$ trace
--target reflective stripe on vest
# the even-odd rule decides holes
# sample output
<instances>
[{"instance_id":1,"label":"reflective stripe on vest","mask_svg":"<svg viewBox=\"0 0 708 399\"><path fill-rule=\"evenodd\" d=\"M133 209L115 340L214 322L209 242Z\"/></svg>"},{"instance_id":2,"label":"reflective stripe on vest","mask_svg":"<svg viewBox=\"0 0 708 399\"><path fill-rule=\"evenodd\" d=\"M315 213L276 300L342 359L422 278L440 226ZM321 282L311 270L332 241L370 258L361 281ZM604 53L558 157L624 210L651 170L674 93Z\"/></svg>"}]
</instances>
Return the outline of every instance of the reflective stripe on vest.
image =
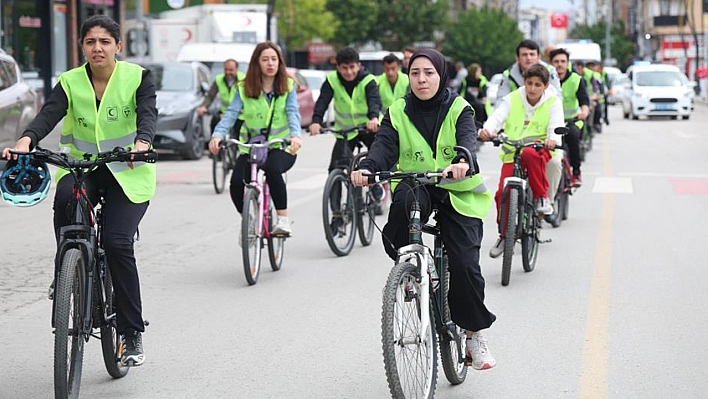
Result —
<instances>
[{"instance_id":1,"label":"reflective stripe on vest","mask_svg":"<svg viewBox=\"0 0 708 399\"><path fill-rule=\"evenodd\" d=\"M215 81L221 101L220 110L221 114L225 113L229 105L230 105L234 98L237 86L237 81L229 88L226 82L224 73L216 75Z\"/></svg>"},{"instance_id":2,"label":"reflective stripe on vest","mask_svg":"<svg viewBox=\"0 0 708 399\"><path fill-rule=\"evenodd\" d=\"M564 116L566 120L574 117L580 114L581 110L579 102L577 98L577 93L579 89L581 78L577 73L569 72L570 74L566 80L561 83L562 88Z\"/></svg>"},{"instance_id":3,"label":"reflective stripe on vest","mask_svg":"<svg viewBox=\"0 0 708 399\"><path fill-rule=\"evenodd\" d=\"M87 73L85 64L62 74L59 79L68 101L67 113L63 121L60 145L69 149L69 155L73 158L82 160L85 153L97 154L99 152L111 150L116 147L133 148L137 130L136 101L136 92L142 81L143 68L135 64L117 61L116 66L108 82L97 110L96 95ZM107 165L130 201L134 203L142 203L151 199L156 190L156 169L155 164L134 161L132 170L126 163L115 162ZM56 175L58 181L69 172L60 169Z\"/></svg>"},{"instance_id":4,"label":"reflective stripe on vest","mask_svg":"<svg viewBox=\"0 0 708 399\"><path fill-rule=\"evenodd\" d=\"M526 110L521 95L520 91L513 91L510 96L510 110L504 127L505 133L512 142L525 144L536 141L544 141L547 136L551 108L554 102L558 100L557 96L552 96L548 99L536 109L528 124L525 127ZM515 148L505 143L500 150L500 157L503 163L508 163L513 162Z\"/></svg>"},{"instance_id":5,"label":"reflective stripe on vest","mask_svg":"<svg viewBox=\"0 0 708 399\"><path fill-rule=\"evenodd\" d=\"M243 103L243 107L241 116L244 121L242 130L240 136L241 141L247 141L251 137L262 134L262 131L266 130L272 118L271 128L268 137L271 138L286 138L290 133L286 110L287 97L293 89L294 83L293 79L288 78L288 92L276 97L272 98L269 104L262 90L259 97L254 99L246 96L242 81L240 82L238 92ZM240 152L247 153L248 149L239 147ZM273 147L279 148L280 144Z\"/></svg>"},{"instance_id":6,"label":"reflective stripe on vest","mask_svg":"<svg viewBox=\"0 0 708 399\"><path fill-rule=\"evenodd\" d=\"M409 76L398 70L398 75L397 80L393 88L391 86L385 73L381 74L377 79L377 83L379 87L379 91L382 103L382 112L386 110L397 99L406 95L409 85Z\"/></svg>"},{"instance_id":7,"label":"reflective stripe on vest","mask_svg":"<svg viewBox=\"0 0 708 399\"><path fill-rule=\"evenodd\" d=\"M351 97L349 95L337 76L337 71L332 71L327 76L327 80L332 88L334 97L335 125L335 129L340 130L350 129L368 123L368 105L366 97L366 86L375 79L371 74L366 75L355 87ZM359 133L353 132L347 136L349 140L353 139ZM334 134L338 139L343 137L338 134Z\"/></svg>"},{"instance_id":8,"label":"reflective stripe on vest","mask_svg":"<svg viewBox=\"0 0 708 399\"><path fill-rule=\"evenodd\" d=\"M435 156L430 146L404 112L406 102L403 98L394 102L389 109L389 113L392 125L398 133L399 141L399 156L398 169L405 172L420 172L446 169L457 154L453 147L457 144L456 137L456 123L463 109L470 106L463 98L458 96L454 100L447 114L444 118L437 138ZM470 178L450 183L441 182L440 187L448 191L451 203L455 210L465 216L484 219L489 211L492 200L492 196L485 186L480 174Z\"/></svg>"}]
</instances>

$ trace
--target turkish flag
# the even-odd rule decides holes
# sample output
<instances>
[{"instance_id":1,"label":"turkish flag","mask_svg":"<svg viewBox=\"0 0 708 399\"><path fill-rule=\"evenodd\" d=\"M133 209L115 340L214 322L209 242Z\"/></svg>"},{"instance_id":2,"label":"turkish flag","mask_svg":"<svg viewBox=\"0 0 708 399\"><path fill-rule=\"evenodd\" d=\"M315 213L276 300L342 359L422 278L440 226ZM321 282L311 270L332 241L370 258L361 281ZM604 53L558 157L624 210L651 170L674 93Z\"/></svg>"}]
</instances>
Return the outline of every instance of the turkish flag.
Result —
<instances>
[{"instance_id":1,"label":"turkish flag","mask_svg":"<svg viewBox=\"0 0 708 399\"><path fill-rule=\"evenodd\" d=\"M556 28L567 28L568 26L568 17L566 13L555 13L551 14L551 27Z\"/></svg>"}]
</instances>

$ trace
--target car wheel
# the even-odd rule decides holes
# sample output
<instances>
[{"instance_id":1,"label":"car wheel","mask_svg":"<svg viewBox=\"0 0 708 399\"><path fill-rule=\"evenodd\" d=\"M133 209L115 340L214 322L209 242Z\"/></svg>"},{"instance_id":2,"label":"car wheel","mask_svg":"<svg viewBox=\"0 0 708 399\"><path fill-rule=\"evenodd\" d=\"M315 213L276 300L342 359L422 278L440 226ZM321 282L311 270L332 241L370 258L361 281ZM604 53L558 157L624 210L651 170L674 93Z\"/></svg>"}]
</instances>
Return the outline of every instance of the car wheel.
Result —
<instances>
[{"instance_id":1,"label":"car wheel","mask_svg":"<svg viewBox=\"0 0 708 399\"><path fill-rule=\"evenodd\" d=\"M681 117L683 118L681 119L685 120L689 120L690 116L691 115L685 115Z\"/></svg>"},{"instance_id":2,"label":"car wheel","mask_svg":"<svg viewBox=\"0 0 708 399\"><path fill-rule=\"evenodd\" d=\"M203 125L203 120L195 115L193 118L191 123L187 130L185 147L181 150L181 154L184 159L191 160L201 159L204 151L205 143Z\"/></svg>"},{"instance_id":3,"label":"car wheel","mask_svg":"<svg viewBox=\"0 0 708 399\"><path fill-rule=\"evenodd\" d=\"M629 113L627 112L623 112L623 115L624 119L629 119Z\"/></svg>"}]
</instances>

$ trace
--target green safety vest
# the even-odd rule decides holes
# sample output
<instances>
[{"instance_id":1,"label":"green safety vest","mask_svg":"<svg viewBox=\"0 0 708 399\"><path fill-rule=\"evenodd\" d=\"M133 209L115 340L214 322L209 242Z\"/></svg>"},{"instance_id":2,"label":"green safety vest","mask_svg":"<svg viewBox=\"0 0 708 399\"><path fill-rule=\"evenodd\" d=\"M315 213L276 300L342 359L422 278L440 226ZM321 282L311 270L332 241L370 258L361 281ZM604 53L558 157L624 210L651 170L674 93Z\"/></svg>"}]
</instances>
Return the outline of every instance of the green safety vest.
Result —
<instances>
[{"instance_id":1,"label":"green safety vest","mask_svg":"<svg viewBox=\"0 0 708 399\"><path fill-rule=\"evenodd\" d=\"M136 101L136 92L142 81L143 68L138 65L117 60L116 66L109 80L97 110L96 107L96 95L87 73L85 64L61 74L59 79L66 94L68 102L67 113L63 121L60 146L69 148L69 155L74 159L82 160L85 153L96 154L100 152L111 150L116 147L133 148L137 130ZM133 170L125 162L115 162L107 165L130 201L134 203L142 203L151 199L156 192L156 164L141 162L133 162ZM69 173L61 168L56 175L58 180Z\"/></svg>"},{"instance_id":2,"label":"green safety vest","mask_svg":"<svg viewBox=\"0 0 708 399\"><path fill-rule=\"evenodd\" d=\"M567 72L570 74L566 80L561 83L562 88L564 116L566 120L575 117L581 113L581 110L579 102L577 98L577 93L579 89L581 78L577 73L571 72Z\"/></svg>"},{"instance_id":3,"label":"green safety vest","mask_svg":"<svg viewBox=\"0 0 708 399\"><path fill-rule=\"evenodd\" d=\"M270 122L271 128L267 139L278 138L285 138L289 136L290 130L288 123L286 109L286 103L288 94L292 91L294 83L293 79L288 78L288 93L272 98L269 105L263 91L257 99L246 96L243 82L239 82L238 92L243 103L243 107L241 115L244 121L240 134L240 141L245 142L251 137L261 134L261 129L267 129ZM248 153L248 149L239 146L240 153ZM272 146L279 149L280 144Z\"/></svg>"},{"instance_id":4,"label":"green safety vest","mask_svg":"<svg viewBox=\"0 0 708 399\"><path fill-rule=\"evenodd\" d=\"M491 103L488 97L485 97L485 103L484 105L486 114L489 116L493 112L492 108ZM479 86L480 90L488 84L488 79L484 75L480 75L480 84ZM464 98L467 88L467 78L462 82L460 94Z\"/></svg>"},{"instance_id":5,"label":"green safety vest","mask_svg":"<svg viewBox=\"0 0 708 399\"><path fill-rule=\"evenodd\" d=\"M398 70L398 77L393 89L391 86L385 73L380 75L376 80L379 87L379 91L382 103L382 113L397 99L406 95L409 85L409 76Z\"/></svg>"},{"instance_id":6,"label":"green safety vest","mask_svg":"<svg viewBox=\"0 0 708 399\"><path fill-rule=\"evenodd\" d=\"M603 85L604 85L604 83L602 75L598 72L593 72L593 76L597 81ZM605 102L604 96L601 96L598 100L599 103L602 104ZM600 94L602 93L597 93Z\"/></svg>"},{"instance_id":7,"label":"green safety vest","mask_svg":"<svg viewBox=\"0 0 708 399\"><path fill-rule=\"evenodd\" d=\"M432 149L405 113L406 100L402 99L395 101L389 109L389 113L392 125L398 133L399 141L399 151L398 170L405 172L420 172L442 170L449 166L457 154L453 147L457 144L456 137L456 123L463 109L470 106L468 102L461 97L456 97L442 123L437 139L435 157ZM451 203L455 210L465 216L484 219L489 211L492 200L492 195L486 187L480 175L476 175L458 182L438 185L448 191Z\"/></svg>"},{"instance_id":8,"label":"green safety vest","mask_svg":"<svg viewBox=\"0 0 708 399\"><path fill-rule=\"evenodd\" d=\"M225 79L225 74L221 73L216 76L215 81L221 101L220 110L221 114L225 113L228 107L232 102L236 92L237 83L242 80L238 80L231 86L230 90L227 85Z\"/></svg>"},{"instance_id":9,"label":"green safety vest","mask_svg":"<svg viewBox=\"0 0 708 399\"><path fill-rule=\"evenodd\" d=\"M337 76L337 72L333 71L327 75L327 79L333 90L334 98L335 124L335 129L340 130L344 130L353 128L357 126L365 125L369 120L367 115L369 110L366 95L366 86L376 79L370 74L366 75L357 85L354 89L351 98ZM346 137L350 140L356 137L359 133L351 133ZM335 137L342 138L340 134L335 134Z\"/></svg>"},{"instance_id":10,"label":"green safety vest","mask_svg":"<svg viewBox=\"0 0 708 399\"><path fill-rule=\"evenodd\" d=\"M558 100L557 96L552 96L536 109L528 125L524 126L526 113L520 91L511 92L510 101L510 110L504 127L505 133L510 141L520 141L523 143L528 143L536 141L542 141L546 140L551 108L554 102ZM503 144L500 150L500 157L503 163L508 163L513 162L515 148L507 144Z\"/></svg>"},{"instance_id":11,"label":"green safety vest","mask_svg":"<svg viewBox=\"0 0 708 399\"><path fill-rule=\"evenodd\" d=\"M595 94L594 89L592 84L592 80L594 76L594 72L588 68L586 66L583 70L583 78L585 78L588 95L591 97Z\"/></svg>"}]
</instances>

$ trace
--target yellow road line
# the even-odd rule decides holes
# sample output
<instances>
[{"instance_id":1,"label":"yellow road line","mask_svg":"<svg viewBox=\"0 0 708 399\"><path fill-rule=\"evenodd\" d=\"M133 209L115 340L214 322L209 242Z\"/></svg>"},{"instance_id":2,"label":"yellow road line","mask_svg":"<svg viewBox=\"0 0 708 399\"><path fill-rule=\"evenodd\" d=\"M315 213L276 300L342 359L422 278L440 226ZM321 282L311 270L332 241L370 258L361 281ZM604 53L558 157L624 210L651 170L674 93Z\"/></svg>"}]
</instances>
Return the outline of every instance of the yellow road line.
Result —
<instances>
[{"instance_id":1,"label":"yellow road line","mask_svg":"<svg viewBox=\"0 0 708 399\"><path fill-rule=\"evenodd\" d=\"M581 382L579 392L579 398L587 399L608 398L608 368L609 346L608 340L609 330L609 300L612 253L612 239L614 204L614 193L603 194L600 221L589 298L589 302L584 337L583 359L581 373ZM603 146L603 171L605 176L612 176L611 161L607 150L609 146Z\"/></svg>"}]
</instances>

